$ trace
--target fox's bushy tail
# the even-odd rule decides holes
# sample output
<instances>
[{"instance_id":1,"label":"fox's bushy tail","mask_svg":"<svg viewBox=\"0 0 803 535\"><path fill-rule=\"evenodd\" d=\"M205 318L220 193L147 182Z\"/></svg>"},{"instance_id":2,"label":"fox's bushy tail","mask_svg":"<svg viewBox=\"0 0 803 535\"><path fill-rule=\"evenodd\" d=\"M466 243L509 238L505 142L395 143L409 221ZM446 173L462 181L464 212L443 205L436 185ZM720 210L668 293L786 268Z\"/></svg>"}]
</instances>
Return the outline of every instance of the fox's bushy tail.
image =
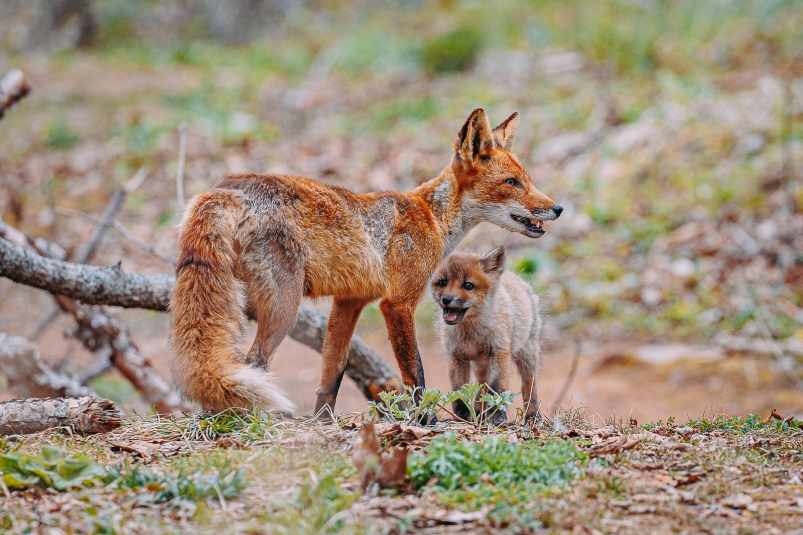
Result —
<instances>
[{"instance_id":1,"label":"fox's bushy tail","mask_svg":"<svg viewBox=\"0 0 803 535\"><path fill-rule=\"evenodd\" d=\"M204 409L216 412L232 407L250 409L257 404L266 410L291 411L294 407L278 386L274 374L247 364L245 356L238 346L246 320L245 313L246 301L243 283L235 277L236 253L234 249L234 235L246 214L237 192L213 190L196 197L187 208L179 227L179 241L180 255L177 267L177 277L170 301L172 354L171 365L174 382L185 396L200 403Z\"/></svg>"}]
</instances>

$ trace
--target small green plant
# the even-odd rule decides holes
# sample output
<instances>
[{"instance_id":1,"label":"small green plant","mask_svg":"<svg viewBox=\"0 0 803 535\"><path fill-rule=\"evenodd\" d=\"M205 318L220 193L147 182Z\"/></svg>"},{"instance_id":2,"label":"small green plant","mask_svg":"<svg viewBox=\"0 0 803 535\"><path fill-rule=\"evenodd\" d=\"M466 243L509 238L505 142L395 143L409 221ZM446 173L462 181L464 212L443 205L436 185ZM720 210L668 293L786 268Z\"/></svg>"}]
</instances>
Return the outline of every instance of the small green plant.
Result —
<instances>
[{"instance_id":1,"label":"small green plant","mask_svg":"<svg viewBox=\"0 0 803 535\"><path fill-rule=\"evenodd\" d=\"M105 476L107 472L103 467L87 456L65 456L61 449L52 446L46 445L41 448L39 453L34 455L16 452L0 454L0 470L4 484L10 489L22 489L36 486L42 488L53 488L62 492L72 487L90 484L96 480Z\"/></svg>"},{"instance_id":2,"label":"small green plant","mask_svg":"<svg viewBox=\"0 0 803 535\"><path fill-rule=\"evenodd\" d=\"M482 50L484 45L482 36L478 31L465 27L427 40L419 52L419 61L424 71L433 75L464 70L470 66Z\"/></svg>"},{"instance_id":3,"label":"small green plant","mask_svg":"<svg viewBox=\"0 0 803 535\"><path fill-rule=\"evenodd\" d=\"M788 421L774 420L766 422L757 414L751 412L746 419L738 416L731 417L719 414L710 419L704 418L689 421L688 425L697 429L702 433L706 433L719 430L734 433L746 434L755 430L767 430L779 433L785 433L798 430L803 424L803 422L793 419Z\"/></svg>"},{"instance_id":4,"label":"small green plant","mask_svg":"<svg viewBox=\"0 0 803 535\"><path fill-rule=\"evenodd\" d=\"M467 383L459 390L450 392L445 394L437 389L423 389L406 387L405 392L401 393L393 391L379 393L380 402L369 401L369 415L378 416L382 421L410 423L416 421L425 421L437 415L439 411L447 405L457 401L462 401L468 408L472 421L476 423L487 422L496 414L501 411L505 411L512 404L516 394L508 391L500 393L487 392L483 393L484 386L477 383ZM477 409L480 402L483 408L479 413Z\"/></svg>"},{"instance_id":5,"label":"small green plant","mask_svg":"<svg viewBox=\"0 0 803 535\"><path fill-rule=\"evenodd\" d=\"M81 138L70 126L64 117L58 117L49 124L46 134L45 140L45 144L50 147L62 150L68 150L73 148Z\"/></svg>"},{"instance_id":6,"label":"small green plant","mask_svg":"<svg viewBox=\"0 0 803 535\"><path fill-rule=\"evenodd\" d=\"M271 512L267 514L265 520L272 525L286 528L277 532L303 534L319 534L339 532L345 523L346 517L341 513L349 509L360 494L342 490L338 482L338 471L328 471L316 480L309 478L292 495L290 499L280 499L273 503Z\"/></svg>"},{"instance_id":7,"label":"small green plant","mask_svg":"<svg viewBox=\"0 0 803 535\"><path fill-rule=\"evenodd\" d=\"M588 457L570 441L556 440L540 445L536 443L516 444L496 436L487 436L481 443L457 439L452 433L436 437L423 453L411 455L408 461L408 472L416 490L428 485L444 503L472 511L490 506L489 519L498 524L512 523L533 528L538 527L538 521L533 512L533 501L537 495L548 492L559 492L567 487L569 482L581 476L581 469Z\"/></svg>"},{"instance_id":8,"label":"small green plant","mask_svg":"<svg viewBox=\"0 0 803 535\"><path fill-rule=\"evenodd\" d=\"M254 410L241 413L235 410L227 410L217 414L201 418L192 417L179 425L184 436L191 440L213 440L223 437L233 438L248 444L265 438L268 433L275 425L271 414L256 407Z\"/></svg>"},{"instance_id":9,"label":"small green plant","mask_svg":"<svg viewBox=\"0 0 803 535\"><path fill-rule=\"evenodd\" d=\"M182 470L178 474L170 473L160 474L137 465L132 467L110 468L106 477L106 482L116 484L118 488L136 491L138 501L146 503L162 503L174 501L199 501L207 499L232 498L238 496L245 487L243 479L244 470L234 470L226 466L208 472L200 471Z\"/></svg>"}]
</instances>

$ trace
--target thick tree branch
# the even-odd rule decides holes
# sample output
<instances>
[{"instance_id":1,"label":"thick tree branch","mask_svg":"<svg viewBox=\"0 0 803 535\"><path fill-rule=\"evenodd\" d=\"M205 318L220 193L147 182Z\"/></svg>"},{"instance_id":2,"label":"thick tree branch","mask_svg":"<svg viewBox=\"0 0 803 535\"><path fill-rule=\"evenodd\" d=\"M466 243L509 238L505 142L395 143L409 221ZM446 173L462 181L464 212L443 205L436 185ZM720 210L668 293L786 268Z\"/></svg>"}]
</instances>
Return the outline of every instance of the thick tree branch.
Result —
<instances>
[{"instance_id":1,"label":"thick tree branch","mask_svg":"<svg viewBox=\"0 0 803 535\"><path fill-rule=\"evenodd\" d=\"M124 273L119 266L109 266L101 267L78 264L47 258L13 244L0 237L0 275L19 283L45 290L51 293L77 299L88 304L100 304L130 308L142 308L163 311L167 309L171 289L175 278L171 275L141 275L137 273ZM0 222L0 233L4 224Z\"/></svg>"}]
</instances>

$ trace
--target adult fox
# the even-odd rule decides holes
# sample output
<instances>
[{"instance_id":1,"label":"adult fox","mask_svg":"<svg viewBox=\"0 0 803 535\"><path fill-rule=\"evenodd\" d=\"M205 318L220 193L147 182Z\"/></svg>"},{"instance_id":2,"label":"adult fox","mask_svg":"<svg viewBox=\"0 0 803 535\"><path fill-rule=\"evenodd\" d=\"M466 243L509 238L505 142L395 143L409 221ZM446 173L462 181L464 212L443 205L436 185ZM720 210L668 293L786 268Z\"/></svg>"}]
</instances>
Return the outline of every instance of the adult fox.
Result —
<instances>
[{"instance_id":1,"label":"adult fox","mask_svg":"<svg viewBox=\"0 0 803 535\"><path fill-rule=\"evenodd\" d=\"M170 306L173 379L183 394L212 411L258 404L267 409L290 411L293 407L269 371L277 347L291 328L303 297L335 297L322 350L323 364L315 411L334 406L347 361L350 340L362 308L378 298L405 385L424 387L424 373L416 340L414 312L436 267L478 222L486 221L536 239L544 234L542 221L556 219L564 209L534 187L527 173L510 151L519 121L517 112L491 131L486 113L480 108L471 113L455 140L452 161L437 177L406 193L388 192L357 194L304 177L281 175L226 175L214 188L193 198L179 225L179 258ZM256 340L247 355L237 348L246 320L248 310L258 322Z\"/></svg>"}]
</instances>

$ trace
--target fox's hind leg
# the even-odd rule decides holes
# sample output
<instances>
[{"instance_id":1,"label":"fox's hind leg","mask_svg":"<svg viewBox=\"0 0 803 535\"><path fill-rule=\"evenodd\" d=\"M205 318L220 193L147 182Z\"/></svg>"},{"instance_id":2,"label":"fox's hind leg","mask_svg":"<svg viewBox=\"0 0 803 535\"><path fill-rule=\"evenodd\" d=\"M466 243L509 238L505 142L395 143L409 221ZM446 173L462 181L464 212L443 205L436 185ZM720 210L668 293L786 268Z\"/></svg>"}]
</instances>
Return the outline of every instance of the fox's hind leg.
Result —
<instances>
[{"instance_id":1,"label":"fox's hind leg","mask_svg":"<svg viewBox=\"0 0 803 535\"><path fill-rule=\"evenodd\" d=\"M244 261L246 272L248 302L252 313L258 324L256 338L247 356L247 363L269 370L277 348L286 336L295 321L303 295L303 265L300 256L294 251L288 250L287 245L264 241L244 255Z\"/></svg>"},{"instance_id":2,"label":"fox's hind leg","mask_svg":"<svg viewBox=\"0 0 803 535\"><path fill-rule=\"evenodd\" d=\"M315 408L315 414L325 418L333 415L337 396L347 363L351 339L358 319L362 310L367 303L365 300L335 299L330 316L322 349L323 365L320 385L317 390L317 398Z\"/></svg>"}]
</instances>

